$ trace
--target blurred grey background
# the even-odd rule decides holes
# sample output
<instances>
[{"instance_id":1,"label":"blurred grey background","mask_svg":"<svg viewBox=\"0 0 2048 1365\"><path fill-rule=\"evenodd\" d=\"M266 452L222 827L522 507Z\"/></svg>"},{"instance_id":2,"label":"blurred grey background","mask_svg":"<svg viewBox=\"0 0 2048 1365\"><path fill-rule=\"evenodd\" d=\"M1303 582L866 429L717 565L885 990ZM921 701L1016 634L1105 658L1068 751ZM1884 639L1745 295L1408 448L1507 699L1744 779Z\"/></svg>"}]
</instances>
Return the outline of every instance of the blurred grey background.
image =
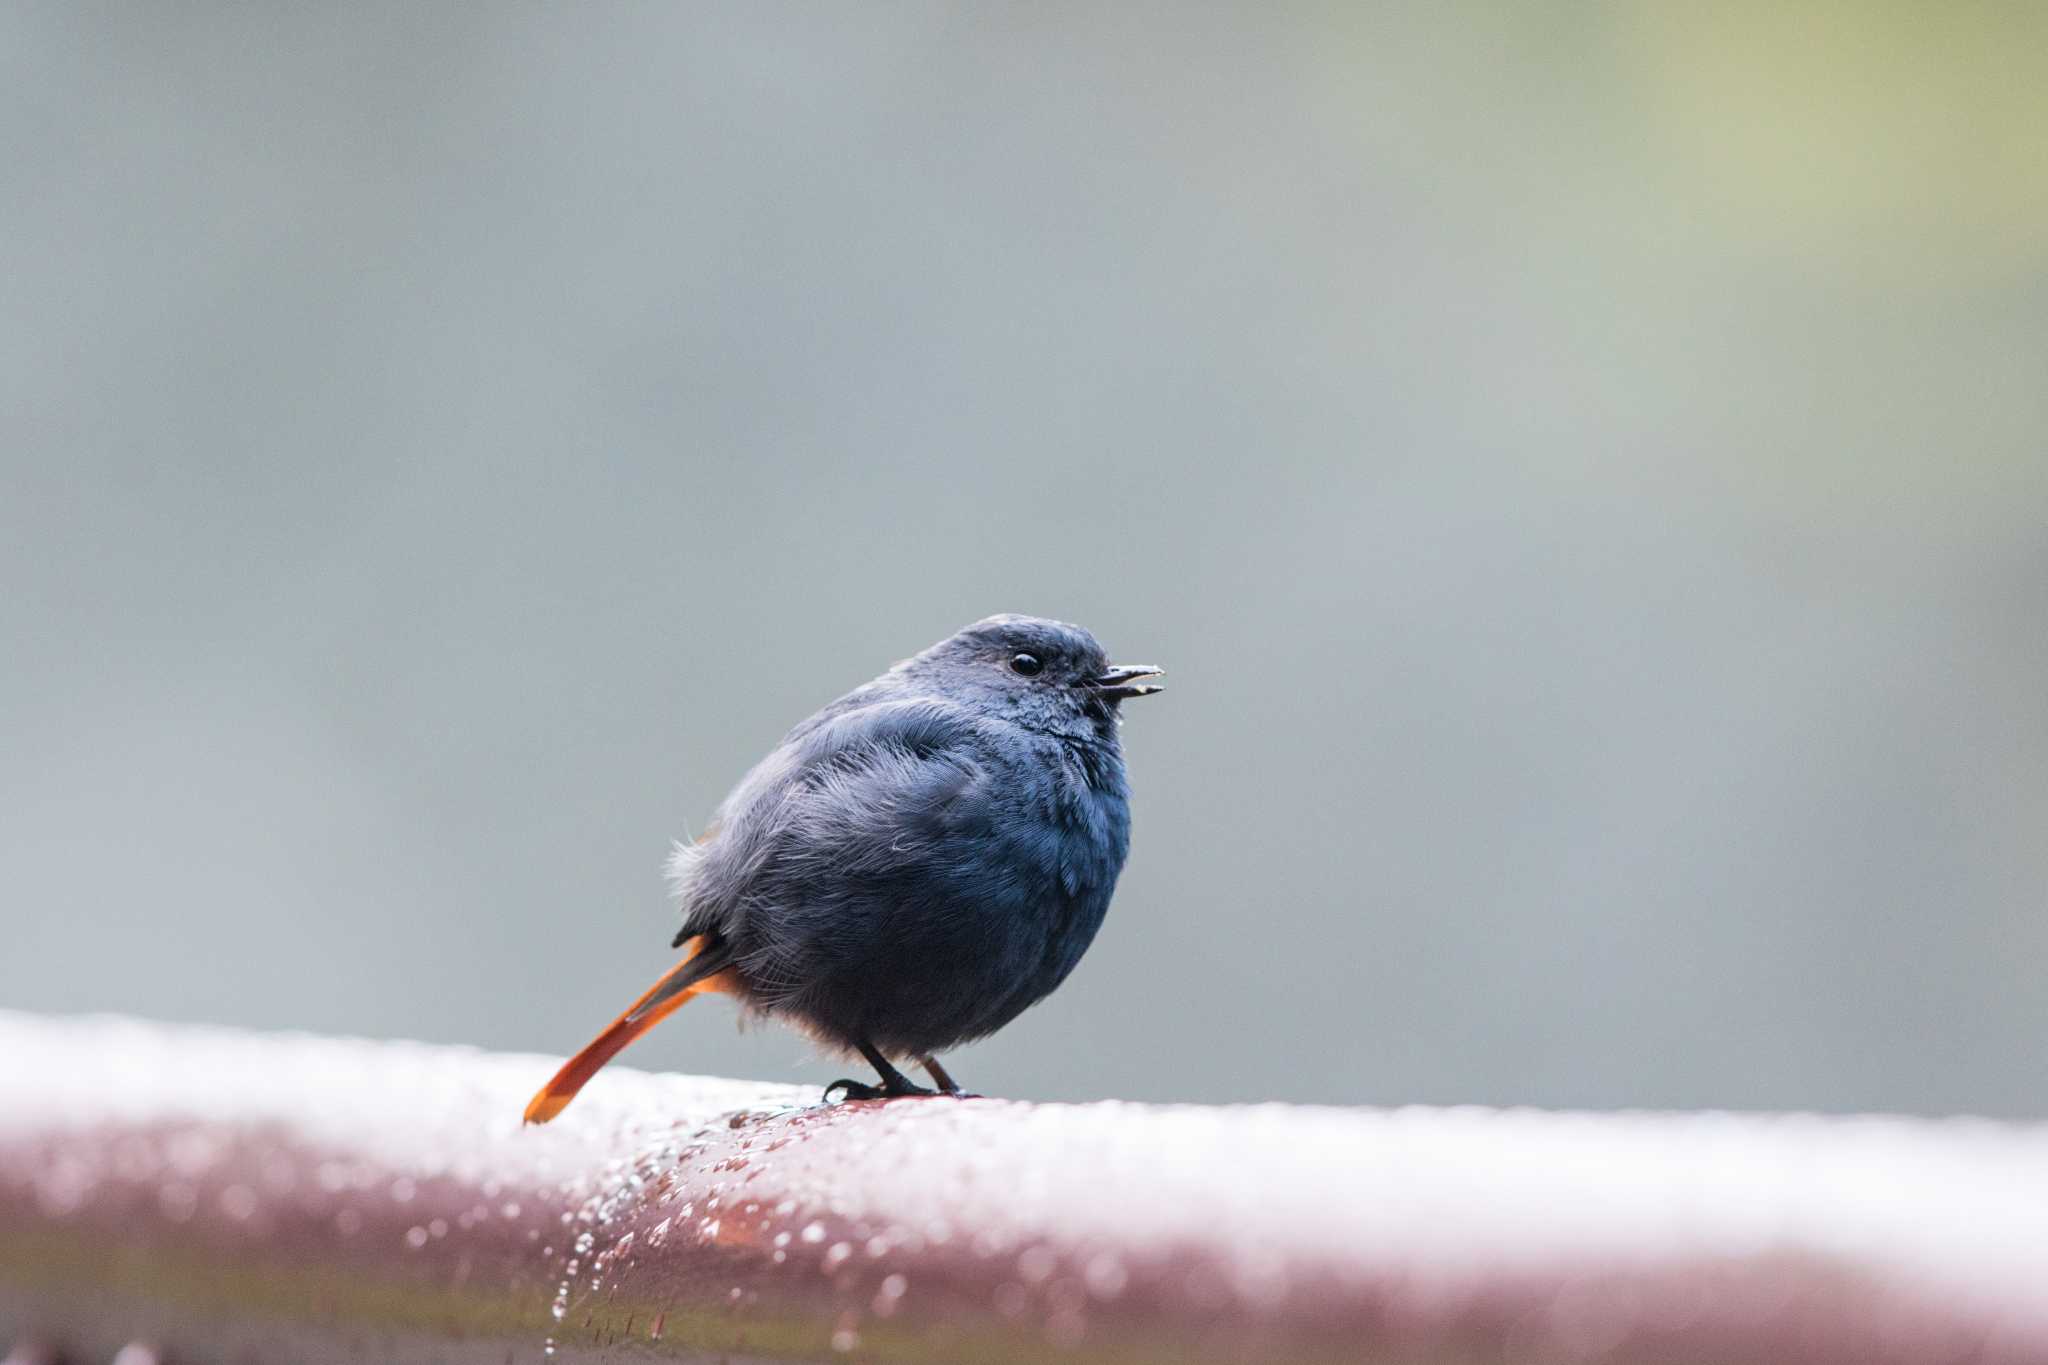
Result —
<instances>
[{"instance_id":1,"label":"blurred grey background","mask_svg":"<svg viewBox=\"0 0 2048 1365\"><path fill-rule=\"evenodd\" d=\"M1435 5L6 6L0 13L0 641L0 1004L570 1050L670 962L662 858L789 723L903 655L989 611L1059 615L1173 676L1125 730L1137 791L1135 851L1103 937L1064 991L953 1065L977 1089L1017 1096L2048 1111L2048 158L2048 8ZM633 1064L822 1082L844 1069L776 1030L739 1034L719 1001L684 1013L630 1055Z\"/></svg>"}]
</instances>

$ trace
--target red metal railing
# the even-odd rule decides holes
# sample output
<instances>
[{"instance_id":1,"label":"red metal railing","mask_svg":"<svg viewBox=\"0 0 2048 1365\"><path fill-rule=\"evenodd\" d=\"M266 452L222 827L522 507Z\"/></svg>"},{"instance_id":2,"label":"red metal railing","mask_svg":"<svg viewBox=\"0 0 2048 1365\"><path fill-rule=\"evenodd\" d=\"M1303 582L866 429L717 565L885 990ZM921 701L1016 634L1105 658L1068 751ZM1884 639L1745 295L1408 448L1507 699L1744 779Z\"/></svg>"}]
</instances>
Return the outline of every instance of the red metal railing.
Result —
<instances>
[{"instance_id":1,"label":"red metal railing","mask_svg":"<svg viewBox=\"0 0 2048 1365\"><path fill-rule=\"evenodd\" d=\"M947 1099L819 1107L814 1090L609 1071L553 1126L521 1130L516 1119L549 1061L452 1049L0 1014L0 1338L25 1360L195 1362L744 1359L1478 1362L2048 1362L2048 1130L1970 1121L1025 1104Z\"/></svg>"}]
</instances>

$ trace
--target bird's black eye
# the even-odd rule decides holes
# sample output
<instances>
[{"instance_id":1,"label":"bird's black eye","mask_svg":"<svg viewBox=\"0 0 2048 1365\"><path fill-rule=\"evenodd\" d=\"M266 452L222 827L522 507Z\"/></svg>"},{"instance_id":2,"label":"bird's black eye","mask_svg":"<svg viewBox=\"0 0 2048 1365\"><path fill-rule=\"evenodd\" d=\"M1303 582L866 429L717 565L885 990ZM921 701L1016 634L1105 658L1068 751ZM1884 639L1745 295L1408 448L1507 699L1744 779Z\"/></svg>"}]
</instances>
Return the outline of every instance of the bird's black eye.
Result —
<instances>
[{"instance_id":1,"label":"bird's black eye","mask_svg":"<svg viewBox=\"0 0 2048 1365\"><path fill-rule=\"evenodd\" d=\"M1014 672L1027 677L1038 675L1043 669L1043 663L1037 656L1027 653L1018 653L1011 658L1010 667Z\"/></svg>"}]
</instances>

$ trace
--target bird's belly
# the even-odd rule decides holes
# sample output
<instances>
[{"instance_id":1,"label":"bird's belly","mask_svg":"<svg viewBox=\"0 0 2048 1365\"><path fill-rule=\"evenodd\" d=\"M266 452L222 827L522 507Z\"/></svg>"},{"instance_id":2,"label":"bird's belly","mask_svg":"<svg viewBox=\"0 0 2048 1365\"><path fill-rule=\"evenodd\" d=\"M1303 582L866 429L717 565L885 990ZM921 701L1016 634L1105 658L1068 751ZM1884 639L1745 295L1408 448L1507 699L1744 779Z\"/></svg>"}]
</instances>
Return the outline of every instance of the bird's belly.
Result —
<instances>
[{"instance_id":1,"label":"bird's belly","mask_svg":"<svg viewBox=\"0 0 2048 1365\"><path fill-rule=\"evenodd\" d=\"M1046 886L1033 895L933 896L903 895L843 909L832 934L815 939L800 978L807 984L771 1011L792 1016L819 1037L849 1046L864 1040L894 1055L926 1055L994 1032L1057 987L1092 941L1108 901L1107 891L1075 897Z\"/></svg>"}]
</instances>

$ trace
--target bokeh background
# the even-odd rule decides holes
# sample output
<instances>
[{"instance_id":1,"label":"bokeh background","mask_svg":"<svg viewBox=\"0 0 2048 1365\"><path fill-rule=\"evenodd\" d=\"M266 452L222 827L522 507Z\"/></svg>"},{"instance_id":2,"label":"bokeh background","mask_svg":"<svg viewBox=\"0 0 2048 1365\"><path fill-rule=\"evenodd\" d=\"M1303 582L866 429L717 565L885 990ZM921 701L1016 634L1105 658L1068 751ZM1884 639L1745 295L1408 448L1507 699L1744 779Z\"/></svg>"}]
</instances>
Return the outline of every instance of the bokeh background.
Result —
<instances>
[{"instance_id":1,"label":"bokeh background","mask_svg":"<svg viewBox=\"0 0 2048 1365\"><path fill-rule=\"evenodd\" d=\"M2048 8L1777 4L1693 5L98 6L28 3L0 8L0 640L0 1004L567 1051L669 962L661 860L789 723L903 655L989 611L1029 611L1087 623L1122 657L1170 665L1170 693L1130 713L1136 847L1103 937L1062 993L953 1064L974 1087L1017 1096L2048 1111L2048 78ZM822 1083L844 1069L776 1030L739 1034L720 1001L684 1013L631 1055L637 1064Z\"/></svg>"}]
</instances>

